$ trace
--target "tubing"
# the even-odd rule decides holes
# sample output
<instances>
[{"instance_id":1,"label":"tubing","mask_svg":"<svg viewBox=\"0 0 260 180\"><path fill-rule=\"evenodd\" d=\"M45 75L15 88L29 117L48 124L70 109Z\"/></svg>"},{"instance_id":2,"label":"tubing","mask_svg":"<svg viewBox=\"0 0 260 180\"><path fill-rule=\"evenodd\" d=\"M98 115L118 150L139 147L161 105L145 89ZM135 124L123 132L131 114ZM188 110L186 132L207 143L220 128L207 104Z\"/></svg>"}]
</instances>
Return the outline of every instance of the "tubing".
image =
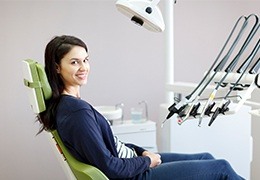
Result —
<instances>
[{"instance_id":1,"label":"tubing","mask_svg":"<svg viewBox=\"0 0 260 180\"><path fill-rule=\"evenodd\" d=\"M193 91L179 102L171 105L168 109L170 111L166 118L162 124L173 115L176 113L182 116L187 115L179 121L179 124L183 123L190 115L190 114L195 117L197 111L200 104L195 105L198 101L201 95L206 88L210 83L215 76L221 71L227 62L234 49L238 43L245 29L248 24L248 22L251 17L255 17L256 21L254 25L238 53L232 61L228 66L225 71L226 72L213 91L208 101L204 107L202 112L200 115L200 119L199 126L206 110L208 115L208 110L209 105L214 99L218 89L227 77L229 73L231 73L237 64L239 59L250 42L256 32L255 28L258 27L259 29L258 20L258 16L254 14L250 14L248 17L242 16L237 20L225 43L217 57L203 78ZM215 68L215 66L223 52L226 48L238 25L243 19L244 21L235 39L229 49L227 53L219 63ZM259 69L260 63L256 63L254 66ZM189 107L188 104L190 103L192 104ZM239 78L240 80L244 74ZM245 64L243 68L247 66ZM211 110L212 108L214 106L211 106ZM188 110L187 108L188 105ZM185 115L184 113L185 110Z\"/></svg>"},{"instance_id":2,"label":"tubing","mask_svg":"<svg viewBox=\"0 0 260 180\"><path fill-rule=\"evenodd\" d=\"M210 68L207 72L207 73L203 78L195 89L187 96L181 101L180 102L176 104L177 103L172 104L169 108L168 107L169 113L166 118L162 123L165 123L167 119L168 119L173 115L176 113L179 114L185 107L190 101L191 100L195 98L191 97L196 93L203 84L206 79L207 79L210 74L210 73L218 61L219 59L226 47L234 33L237 27L240 22L240 21L244 20L243 26L241 27L240 32L237 36L239 36L244 26L245 26L246 18L245 16L241 16L236 22L225 43L217 57ZM235 43L237 42L233 42L233 44ZM207 85L203 88L206 89L205 88ZM203 91L203 89L202 90L199 91Z\"/></svg>"}]
</instances>

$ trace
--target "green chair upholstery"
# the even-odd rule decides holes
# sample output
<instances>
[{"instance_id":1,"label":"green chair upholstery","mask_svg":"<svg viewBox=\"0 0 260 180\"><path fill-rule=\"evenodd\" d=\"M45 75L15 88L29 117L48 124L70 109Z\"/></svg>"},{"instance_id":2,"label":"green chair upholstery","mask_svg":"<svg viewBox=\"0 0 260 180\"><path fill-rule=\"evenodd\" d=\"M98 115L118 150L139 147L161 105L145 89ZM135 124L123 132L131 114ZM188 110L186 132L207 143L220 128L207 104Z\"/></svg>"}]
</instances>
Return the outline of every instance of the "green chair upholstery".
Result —
<instances>
[{"instance_id":1,"label":"green chair upholstery","mask_svg":"<svg viewBox=\"0 0 260 180\"><path fill-rule=\"evenodd\" d=\"M27 88L31 106L35 114L42 112L46 109L45 101L51 97L52 93L51 89L46 76L44 68L42 65L33 60L28 59L23 61L23 68L24 84ZM75 159L70 153L64 145L58 134L57 129L50 132L55 141L57 146L57 150L59 150L62 155L68 164L75 177L79 180L106 180L108 179L100 170L95 167L81 162Z\"/></svg>"},{"instance_id":2,"label":"green chair upholstery","mask_svg":"<svg viewBox=\"0 0 260 180\"><path fill-rule=\"evenodd\" d=\"M79 180L99 180L108 179L100 170L95 167L78 161L69 153L67 149L64 145L59 136L57 131L55 130L51 132L57 144L60 148L72 171L77 178Z\"/></svg>"}]
</instances>

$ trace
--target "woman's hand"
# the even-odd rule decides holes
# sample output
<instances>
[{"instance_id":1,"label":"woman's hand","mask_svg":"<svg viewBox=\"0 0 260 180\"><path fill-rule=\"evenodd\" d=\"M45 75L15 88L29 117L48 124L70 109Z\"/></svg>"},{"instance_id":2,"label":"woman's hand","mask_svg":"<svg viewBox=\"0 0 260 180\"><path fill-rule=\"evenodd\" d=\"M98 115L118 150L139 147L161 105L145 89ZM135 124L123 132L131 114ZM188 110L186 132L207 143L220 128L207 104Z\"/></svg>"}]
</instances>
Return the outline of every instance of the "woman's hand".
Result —
<instances>
[{"instance_id":1,"label":"woman's hand","mask_svg":"<svg viewBox=\"0 0 260 180\"><path fill-rule=\"evenodd\" d=\"M145 150L142 154L142 156L148 156L150 158L151 162L150 167L152 167L150 168L155 167L161 164L162 160L161 162L161 156L158 154L146 151Z\"/></svg>"}]
</instances>

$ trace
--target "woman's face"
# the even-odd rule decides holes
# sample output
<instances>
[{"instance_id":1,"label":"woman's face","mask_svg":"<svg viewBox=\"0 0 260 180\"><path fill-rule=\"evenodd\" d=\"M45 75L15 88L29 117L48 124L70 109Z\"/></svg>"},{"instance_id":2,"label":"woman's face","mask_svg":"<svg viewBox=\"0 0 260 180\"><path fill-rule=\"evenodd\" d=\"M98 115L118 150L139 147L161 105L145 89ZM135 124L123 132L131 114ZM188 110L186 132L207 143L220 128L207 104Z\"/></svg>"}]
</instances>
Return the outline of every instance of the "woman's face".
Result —
<instances>
[{"instance_id":1,"label":"woman's face","mask_svg":"<svg viewBox=\"0 0 260 180\"><path fill-rule=\"evenodd\" d=\"M60 75L63 82L65 86L65 89L73 89L78 88L83 85L87 83L87 79L90 68L89 62L88 61L89 59L88 54L85 49L85 48L78 46L74 46L61 60L61 61L60 65L57 65L57 71Z\"/></svg>"}]
</instances>

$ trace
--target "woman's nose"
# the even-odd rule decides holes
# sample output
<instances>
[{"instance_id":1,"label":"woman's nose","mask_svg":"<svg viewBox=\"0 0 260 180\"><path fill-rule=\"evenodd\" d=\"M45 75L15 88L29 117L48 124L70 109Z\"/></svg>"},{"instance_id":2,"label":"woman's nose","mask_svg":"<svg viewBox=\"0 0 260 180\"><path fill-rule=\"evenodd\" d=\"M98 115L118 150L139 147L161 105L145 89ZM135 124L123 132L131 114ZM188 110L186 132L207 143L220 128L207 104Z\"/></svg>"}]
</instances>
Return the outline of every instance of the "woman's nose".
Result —
<instances>
[{"instance_id":1,"label":"woman's nose","mask_svg":"<svg viewBox=\"0 0 260 180\"><path fill-rule=\"evenodd\" d=\"M81 62L80 65L80 70L83 71L90 69L89 68L89 64L86 62Z\"/></svg>"}]
</instances>

